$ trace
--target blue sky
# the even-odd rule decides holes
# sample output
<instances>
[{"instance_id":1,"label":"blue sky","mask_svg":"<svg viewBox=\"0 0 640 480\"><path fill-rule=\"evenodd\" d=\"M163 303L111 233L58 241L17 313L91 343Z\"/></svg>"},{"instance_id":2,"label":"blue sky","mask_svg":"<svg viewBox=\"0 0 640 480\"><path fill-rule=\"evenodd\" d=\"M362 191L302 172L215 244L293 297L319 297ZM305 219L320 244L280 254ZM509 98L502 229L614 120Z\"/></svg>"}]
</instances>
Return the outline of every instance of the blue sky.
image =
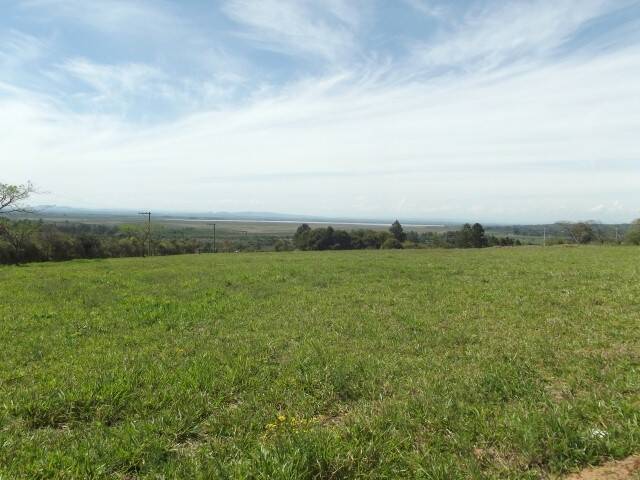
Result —
<instances>
[{"instance_id":1,"label":"blue sky","mask_svg":"<svg viewBox=\"0 0 640 480\"><path fill-rule=\"evenodd\" d=\"M0 181L18 183L31 179L45 192L35 202L87 207L233 211L273 211L326 215L521 222L590 219L627 222L640 214L640 0L455 0L197 0L171 1L0 0Z\"/></svg>"}]
</instances>

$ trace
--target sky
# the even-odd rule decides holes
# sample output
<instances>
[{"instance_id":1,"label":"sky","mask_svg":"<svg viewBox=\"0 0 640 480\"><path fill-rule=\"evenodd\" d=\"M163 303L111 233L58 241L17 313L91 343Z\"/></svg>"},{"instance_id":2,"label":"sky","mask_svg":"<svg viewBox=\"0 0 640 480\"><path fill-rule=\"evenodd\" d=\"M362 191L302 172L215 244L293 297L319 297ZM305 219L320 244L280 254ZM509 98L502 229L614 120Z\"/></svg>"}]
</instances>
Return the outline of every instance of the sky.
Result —
<instances>
[{"instance_id":1,"label":"sky","mask_svg":"<svg viewBox=\"0 0 640 480\"><path fill-rule=\"evenodd\" d=\"M0 0L0 183L34 182L40 191L33 203L89 208L116 208L185 211L262 211L346 217L507 222L549 222L561 220L629 221L640 216L640 0L95 0Z\"/></svg>"}]
</instances>

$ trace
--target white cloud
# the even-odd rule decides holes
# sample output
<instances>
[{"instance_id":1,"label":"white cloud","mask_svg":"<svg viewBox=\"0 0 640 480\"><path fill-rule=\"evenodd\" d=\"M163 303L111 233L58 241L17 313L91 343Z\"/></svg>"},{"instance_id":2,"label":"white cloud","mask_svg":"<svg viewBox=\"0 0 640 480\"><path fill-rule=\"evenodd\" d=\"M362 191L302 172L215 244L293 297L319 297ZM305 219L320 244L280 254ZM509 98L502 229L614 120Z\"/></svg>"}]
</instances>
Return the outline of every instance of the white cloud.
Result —
<instances>
[{"instance_id":1,"label":"white cloud","mask_svg":"<svg viewBox=\"0 0 640 480\"><path fill-rule=\"evenodd\" d=\"M145 89L158 80L164 77L162 71L148 65L132 63L119 65L110 65L98 64L80 58L66 61L60 68L72 76L86 83L102 95L111 95L134 92Z\"/></svg>"},{"instance_id":2,"label":"white cloud","mask_svg":"<svg viewBox=\"0 0 640 480\"><path fill-rule=\"evenodd\" d=\"M447 12L447 8L443 5L437 3L432 0L404 0L408 5L416 10L421 13L431 17L438 18L444 18Z\"/></svg>"},{"instance_id":3,"label":"white cloud","mask_svg":"<svg viewBox=\"0 0 640 480\"><path fill-rule=\"evenodd\" d=\"M161 69L151 65L138 63L108 64L96 63L84 58L71 58L46 72L49 83L70 92L76 105L82 110L116 114L125 118L139 118L140 114L159 113L166 111L171 114L198 111L227 104L234 96L237 89L243 85L243 79L231 71L222 71L219 76L213 73L199 78L171 75Z\"/></svg>"},{"instance_id":4,"label":"white cloud","mask_svg":"<svg viewBox=\"0 0 640 480\"><path fill-rule=\"evenodd\" d=\"M49 73L49 90L31 89L9 77L0 77L0 143L3 149L2 180L21 183L30 178L52 195L42 201L79 206L220 210L263 210L340 215L456 218L513 221L591 218L596 213L606 219L624 220L638 216L640 101L640 46L624 36L608 43L606 49L556 57L553 53L599 14L610 11L611 2L585 0L580 9L569 9L569 0L507 3L447 26L432 44L420 46L420 63L404 62L396 56L361 51L358 35L366 28L363 12L347 1L230 0L224 9L237 23L237 32L269 49L326 62L328 73L304 76L297 62L285 83L274 83L262 77L225 45L198 43L203 49L186 49L183 55L206 59L206 74L170 73L170 63L123 61L104 64L89 56L57 60ZM60 6L60 14L89 24L100 22L100 29L133 29L151 4L110 1L95 7L116 6L101 20L80 0L27 0L33 9ZM146 112L162 100L177 106L178 113L154 122L138 122L121 111ZM240 100L233 95L245 82L256 87ZM69 103L81 94L90 98L83 109ZM430 67L447 67L444 74L424 71L425 60Z\"/></svg>"},{"instance_id":5,"label":"white cloud","mask_svg":"<svg viewBox=\"0 0 640 480\"><path fill-rule=\"evenodd\" d=\"M493 2L479 11L472 10L450 28L441 33L439 39L432 43L420 46L418 55L430 66L451 65L464 69L473 68L492 68L500 65L504 62L524 57L537 57L550 54L570 38L580 28L590 21L616 5L606 0L582 0L578 8L574 0L557 0L553 2L546 0L533 0L526 2Z\"/></svg>"},{"instance_id":6,"label":"white cloud","mask_svg":"<svg viewBox=\"0 0 640 480\"><path fill-rule=\"evenodd\" d=\"M595 202L606 205L613 194L631 207L610 214L631 217L640 174L634 163L640 156L637 134L640 127L640 86L640 49L632 48L602 58L569 62L510 77L461 79L442 87L439 82L359 88L356 72L319 83L303 83L247 105L194 115L161 127L139 128L109 117L69 116L41 103L24 108L24 103L0 105L0 129L8 128L10 141L2 144L16 162L4 171L17 181L29 178L55 192L74 192L77 202L97 206L147 205L154 208L191 208L216 209L224 200L227 209L242 209L257 203L262 209L336 214L430 216L445 202L450 216L491 219L541 218L551 221L570 214L588 217ZM621 162L616 170L606 168L610 159ZM485 210L472 213L470 205L481 205ZM398 207L399 195L407 200Z\"/></svg>"},{"instance_id":7,"label":"white cloud","mask_svg":"<svg viewBox=\"0 0 640 480\"><path fill-rule=\"evenodd\" d=\"M361 26L363 14L367 9L365 3L360 0L324 0L321 5L328 12L343 23L354 29L358 28Z\"/></svg>"},{"instance_id":8,"label":"white cloud","mask_svg":"<svg viewBox=\"0 0 640 480\"><path fill-rule=\"evenodd\" d=\"M0 64L15 64L29 62L41 57L46 48L45 42L31 35L15 30L9 30L0 34Z\"/></svg>"},{"instance_id":9,"label":"white cloud","mask_svg":"<svg viewBox=\"0 0 640 480\"><path fill-rule=\"evenodd\" d=\"M25 69L35 64L47 54L49 49L48 42L15 29L10 29L4 32L0 30L0 82L11 82L15 84L26 84L23 74Z\"/></svg>"},{"instance_id":10,"label":"white cloud","mask_svg":"<svg viewBox=\"0 0 640 480\"><path fill-rule=\"evenodd\" d=\"M152 2L145 0L134 1L120 0L105 0L89 2L85 0L22 0L20 6L33 14L39 12L46 18L63 17L106 33L125 33L141 37L146 37L150 35L157 37L165 36L177 30L182 32L187 27L177 16L171 15L170 4L160 0Z\"/></svg>"},{"instance_id":11,"label":"white cloud","mask_svg":"<svg viewBox=\"0 0 640 480\"><path fill-rule=\"evenodd\" d=\"M137 117L152 117L159 112L161 118L166 112L183 113L205 108L217 108L251 83L250 75L255 74L254 66L219 39L224 33L206 29L206 20L185 15L192 5L160 0L149 1L107 0L96 2L87 2L83 0L23 0L16 8L24 18L30 19L41 27L53 29L48 34L61 40L60 49L49 59L43 58L41 64L29 70L25 68L19 83L27 83L37 91L61 93L82 109L94 107L102 111L116 110L125 116L135 109L139 109ZM76 79L92 89L90 93L78 88L70 79ZM19 52L12 51L6 56L14 60L26 57ZM73 32L67 38L57 30L60 26ZM161 99L164 104L143 103L151 99ZM0 79L2 79L2 48L0 44ZM77 41L86 37L90 39L86 45ZM98 55L92 55L99 44Z\"/></svg>"},{"instance_id":12,"label":"white cloud","mask_svg":"<svg viewBox=\"0 0 640 480\"><path fill-rule=\"evenodd\" d=\"M358 11L347 2L340 0L331 0L324 4L318 4L310 1L288 0L229 0L224 7L225 14L246 28L239 34L255 42L258 47L294 55L311 54L333 61L347 57L356 47L353 30L359 23Z\"/></svg>"}]
</instances>

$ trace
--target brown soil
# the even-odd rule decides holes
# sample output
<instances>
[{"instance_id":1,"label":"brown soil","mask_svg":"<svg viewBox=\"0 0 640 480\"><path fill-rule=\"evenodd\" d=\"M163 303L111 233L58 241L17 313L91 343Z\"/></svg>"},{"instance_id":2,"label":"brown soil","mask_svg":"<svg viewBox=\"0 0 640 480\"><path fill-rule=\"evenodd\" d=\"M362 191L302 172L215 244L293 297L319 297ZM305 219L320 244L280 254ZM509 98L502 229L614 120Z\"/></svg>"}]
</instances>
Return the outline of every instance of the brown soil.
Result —
<instances>
[{"instance_id":1,"label":"brown soil","mask_svg":"<svg viewBox=\"0 0 640 480\"><path fill-rule=\"evenodd\" d=\"M640 480L640 455L633 456L623 460L610 462L598 467L592 467L566 477L566 480Z\"/></svg>"}]
</instances>

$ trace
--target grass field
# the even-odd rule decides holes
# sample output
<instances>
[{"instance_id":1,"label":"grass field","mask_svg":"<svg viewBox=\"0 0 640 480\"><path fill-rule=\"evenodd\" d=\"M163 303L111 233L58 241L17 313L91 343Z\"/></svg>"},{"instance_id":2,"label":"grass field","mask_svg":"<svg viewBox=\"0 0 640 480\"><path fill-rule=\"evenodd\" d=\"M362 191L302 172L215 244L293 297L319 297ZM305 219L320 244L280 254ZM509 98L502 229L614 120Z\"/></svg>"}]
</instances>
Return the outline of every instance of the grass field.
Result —
<instances>
[{"instance_id":1,"label":"grass field","mask_svg":"<svg viewBox=\"0 0 640 480\"><path fill-rule=\"evenodd\" d=\"M73 262L0 268L0 479L23 478L431 478L547 478L640 451L640 250L631 247L531 248L508 249L229 254Z\"/></svg>"}]
</instances>

